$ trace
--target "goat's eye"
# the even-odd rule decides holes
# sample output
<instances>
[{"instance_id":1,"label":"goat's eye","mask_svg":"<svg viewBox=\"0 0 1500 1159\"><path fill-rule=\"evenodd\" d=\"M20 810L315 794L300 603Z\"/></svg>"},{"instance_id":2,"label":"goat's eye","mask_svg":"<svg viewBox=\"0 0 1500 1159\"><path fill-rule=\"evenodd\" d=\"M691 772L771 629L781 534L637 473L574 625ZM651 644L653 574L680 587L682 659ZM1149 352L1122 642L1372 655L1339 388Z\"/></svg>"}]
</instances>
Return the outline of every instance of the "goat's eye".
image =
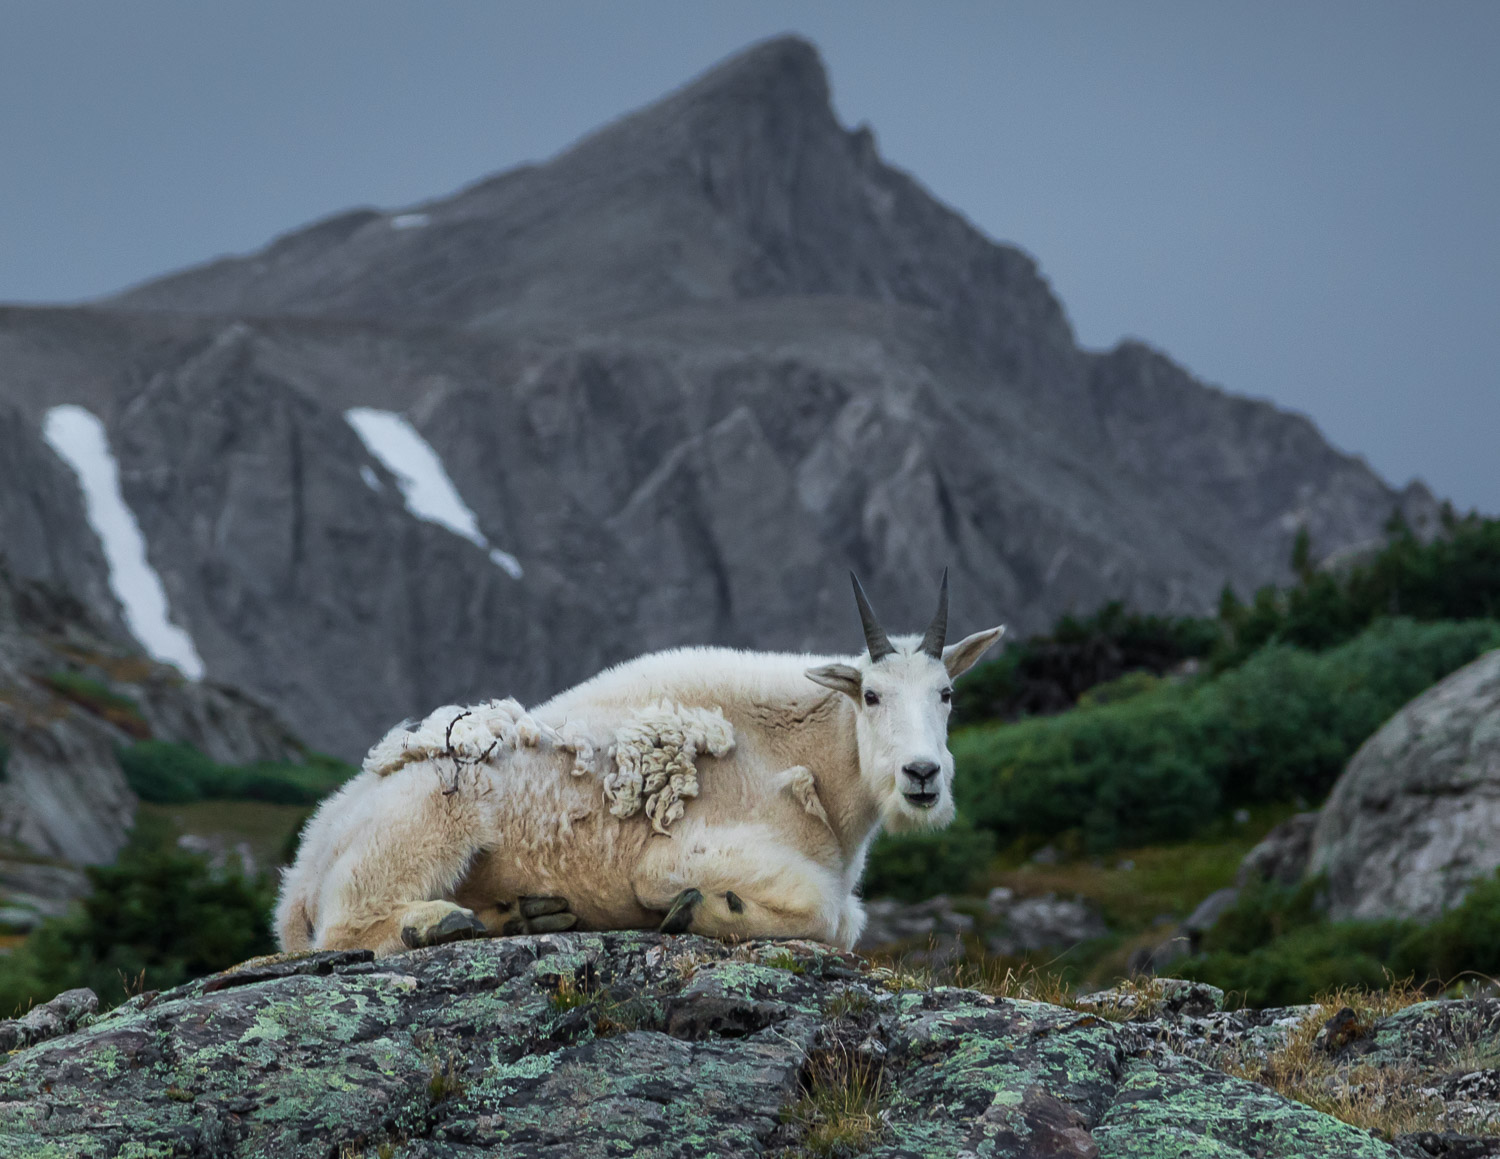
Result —
<instances>
[{"instance_id":1,"label":"goat's eye","mask_svg":"<svg viewBox=\"0 0 1500 1159\"><path fill-rule=\"evenodd\" d=\"M880 698L878 694L870 690L864 691L864 700L867 705L873 706L880 703Z\"/></svg>"},{"instance_id":2,"label":"goat's eye","mask_svg":"<svg viewBox=\"0 0 1500 1159\"><path fill-rule=\"evenodd\" d=\"M953 695L953 691L952 688L944 688L940 693L940 700L944 703L951 703Z\"/></svg>"}]
</instances>

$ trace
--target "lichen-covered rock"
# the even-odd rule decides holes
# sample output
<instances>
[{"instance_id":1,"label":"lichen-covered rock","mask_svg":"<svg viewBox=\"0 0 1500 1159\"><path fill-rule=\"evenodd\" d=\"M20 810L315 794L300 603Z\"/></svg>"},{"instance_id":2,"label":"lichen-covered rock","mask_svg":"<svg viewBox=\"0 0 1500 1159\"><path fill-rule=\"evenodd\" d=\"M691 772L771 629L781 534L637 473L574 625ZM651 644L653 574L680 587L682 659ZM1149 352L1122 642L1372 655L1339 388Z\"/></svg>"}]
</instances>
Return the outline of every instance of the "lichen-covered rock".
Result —
<instances>
[{"instance_id":1,"label":"lichen-covered rock","mask_svg":"<svg viewBox=\"0 0 1500 1159\"><path fill-rule=\"evenodd\" d=\"M1150 993L1100 995L1092 1008L1078 1010L947 987L916 989L854 956L802 941L725 944L693 937L621 933L545 935L462 943L375 960L365 951L272 956L161 995L148 994L12 1054L0 1069L0 1156L423 1157L725 1156L797 1153L806 1125L788 1113L820 1080L813 1059L856 1059L879 1075L878 1126L867 1153L877 1156L1066 1156L1123 1159L1151 1156L1396 1156L1424 1143L1414 1135L1392 1145L1212 1065L1214 1050L1253 1042L1273 1050L1307 1012L1225 1012L1211 986L1159 982ZM1480 1003L1413 1008L1375 1030L1367 1053L1399 1054L1401 1041L1436 1045L1444 1030L1494 1013ZM1484 1144L1454 1134L1454 1147Z\"/></svg>"},{"instance_id":2,"label":"lichen-covered rock","mask_svg":"<svg viewBox=\"0 0 1500 1159\"><path fill-rule=\"evenodd\" d=\"M1237 1079L1186 1057L1170 1056L1150 1063L1137 1062L1130 1066L1095 1134L1101 1159L1163 1159L1169 1155L1195 1159L1296 1159L1319 1156L1353 1159L1387 1159L1396 1154L1391 1146L1366 1132L1279 1096L1259 1084Z\"/></svg>"},{"instance_id":3,"label":"lichen-covered rock","mask_svg":"<svg viewBox=\"0 0 1500 1159\"><path fill-rule=\"evenodd\" d=\"M75 989L63 992L48 1002L29 1011L22 1017L0 1021L0 1052L12 1051L74 1030L88 1017L98 1010L98 998L92 991L87 989Z\"/></svg>"},{"instance_id":4,"label":"lichen-covered rock","mask_svg":"<svg viewBox=\"0 0 1500 1159\"><path fill-rule=\"evenodd\" d=\"M1428 921L1461 899L1472 883L1500 868L1500 652L1489 653L1456 672L1404 707L1361 747L1334 788L1318 819L1307 871L1326 874L1331 916L1340 919L1410 918Z\"/></svg>"}]
</instances>

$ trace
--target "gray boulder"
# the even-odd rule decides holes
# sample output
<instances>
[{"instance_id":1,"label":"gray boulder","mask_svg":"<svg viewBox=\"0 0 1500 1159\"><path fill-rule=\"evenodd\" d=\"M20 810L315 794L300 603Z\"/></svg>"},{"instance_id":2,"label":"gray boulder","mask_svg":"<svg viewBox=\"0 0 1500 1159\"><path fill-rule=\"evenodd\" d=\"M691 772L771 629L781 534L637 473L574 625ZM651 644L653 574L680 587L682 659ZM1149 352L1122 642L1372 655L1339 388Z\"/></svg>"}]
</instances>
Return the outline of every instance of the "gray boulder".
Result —
<instances>
[{"instance_id":1,"label":"gray boulder","mask_svg":"<svg viewBox=\"0 0 1500 1159\"><path fill-rule=\"evenodd\" d=\"M1310 857L1313 834L1320 816L1317 811L1297 814L1273 828L1243 859L1236 875L1236 886L1243 887L1261 880L1286 885L1294 884L1303 878Z\"/></svg>"},{"instance_id":2,"label":"gray boulder","mask_svg":"<svg viewBox=\"0 0 1500 1159\"><path fill-rule=\"evenodd\" d=\"M183 1155L322 1159L334 1155L444 1157L728 1156L814 1153L818 1105L810 1090L868 1117L862 1151L872 1156L998 1156L1112 1159L1146 1156L1397 1158L1396 1146L1211 1064L1217 1050L1251 1058L1276 1045L1306 1012L1220 1012L1210 988L1179 984L1134 1011L1114 1002L1095 1013L950 987L923 988L853 957L805 942L750 942L734 947L700 938L627 933L537 936L465 943L374 960L358 951L262 960L164 994L146 993L74 1030L65 1013L16 1034L27 1046L0 1064L0 1151L8 1155Z\"/></svg>"},{"instance_id":3,"label":"gray boulder","mask_svg":"<svg viewBox=\"0 0 1500 1159\"><path fill-rule=\"evenodd\" d=\"M947 895L938 895L921 903L904 903L891 899L872 899L866 902L867 923L859 942L859 949L864 952L882 951L899 954L907 961L929 965L946 965L961 958L964 953L963 937L974 932L975 922L972 916L954 911Z\"/></svg>"},{"instance_id":4,"label":"gray boulder","mask_svg":"<svg viewBox=\"0 0 1500 1159\"><path fill-rule=\"evenodd\" d=\"M1013 955L1051 948L1065 948L1103 935L1108 932L1102 918L1080 899L1063 899L1050 892L1044 896L1016 899L1010 889L1000 887L991 891L987 899L987 907L991 915L1003 923L1001 930L987 940L987 948L994 954Z\"/></svg>"},{"instance_id":5,"label":"gray boulder","mask_svg":"<svg viewBox=\"0 0 1500 1159\"><path fill-rule=\"evenodd\" d=\"M1500 652L1484 655L1408 704L1361 747L1333 789L1313 832L1308 872L1327 874L1331 916L1337 919L1403 917L1428 921L1461 899L1473 883L1500 868Z\"/></svg>"}]
</instances>

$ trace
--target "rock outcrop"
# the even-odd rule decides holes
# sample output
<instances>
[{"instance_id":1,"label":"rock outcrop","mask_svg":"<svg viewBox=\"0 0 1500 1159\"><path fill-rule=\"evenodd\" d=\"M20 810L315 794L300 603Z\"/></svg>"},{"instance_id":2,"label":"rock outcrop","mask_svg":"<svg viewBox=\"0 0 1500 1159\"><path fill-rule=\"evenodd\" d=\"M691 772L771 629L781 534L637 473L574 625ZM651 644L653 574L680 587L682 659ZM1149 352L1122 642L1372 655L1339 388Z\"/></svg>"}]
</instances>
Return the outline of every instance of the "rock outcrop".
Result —
<instances>
[{"instance_id":1,"label":"rock outcrop","mask_svg":"<svg viewBox=\"0 0 1500 1159\"><path fill-rule=\"evenodd\" d=\"M1312 840L1307 872L1327 875L1330 916L1337 919L1403 917L1429 921L1460 900L1474 882L1500 869L1500 650L1481 656L1404 707L1358 750L1321 811Z\"/></svg>"},{"instance_id":2,"label":"rock outcrop","mask_svg":"<svg viewBox=\"0 0 1500 1159\"><path fill-rule=\"evenodd\" d=\"M87 406L104 423L152 563L211 677L262 697L314 746L354 759L399 718L506 694L532 703L631 654L689 642L845 651L855 644L845 569L856 566L888 621L926 616L940 567L952 566L956 617L966 629L1004 620L1023 635L1113 597L1155 611L1207 611L1227 580L1244 590L1285 578L1294 534L1306 526L1321 553L1370 541L1399 504L1414 527L1435 518L1434 501L1418 484L1399 494L1299 416L1207 387L1139 342L1101 353L1079 349L1061 305L1028 255L987 238L878 155L871 132L839 125L816 51L786 37L760 45L558 156L398 213L356 210L283 237L256 254L214 262L81 309L0 309L0 395L20 416L5 453L47 462L36 430L49 406ZM484 548L411 514L397 484L341 417L352 406L401 411L438 455L488 543L520 560L520 578L492 563ZM42 578L67 578L86 601L103 597L89 530L76 516L39 522L28 514L26 560ZM0 521L27 513L38 507L0 494Z\"/></svg>"},{"instance_id":3,"label":"rock outcrop","mask_svg":"<svg viewBox=\"0 0 1500 1159\"><path fill-rule=\"evenodd\" d=\"M725 944L648 934L534 936L451 945L373 961L364 951L262 959L164 994L149 992L89 1021L76 993L22 1030L0 1023L0 1036L30 1044L0 1065L0 1154L317 1157L727 1156L798 1153L819 1106L843 1103L863 1126L868 1155L1132 1157L1205 1154L1227 1159L1491 1154L1484 1140L1431 1130L1390 1143L1213 1065L1227 1048L1242 1062L1274 1053L1306 1019L1308 1010L1227 1013L1210 986L1165 982L1150 994L1100 995L1074 1009L944 987L928 989L825 947L799 942ZM1493 1014L1493 1004L1427 1003L1356 1034L1371 1066L1423 1066L1437 1084L1459 1038ZM1484 1075L1451 1076L1457 1102L1494 1109Z\"/></svg>"},{"instance_id":4,"label":"rock outcrop","mask_svg":"<svg viewBox=\"0 0 1500 1159\"><path fill-rule=\"evenodd\" d=\"M77 871L30 862L33 856L75 864L108 863L122 845L137 804L122 775L116 755L119 748L146 737L190 744L219 762L234 764L302 759L303 746L265 706L230 687L185 681L175 669L149 661L121 631L99 621L74 595L45 582L17 578L0 559L0 902L44 916L56 912L82 881ZM25 925L12 914L6 925Z\"/></svg>"}]
</instances>

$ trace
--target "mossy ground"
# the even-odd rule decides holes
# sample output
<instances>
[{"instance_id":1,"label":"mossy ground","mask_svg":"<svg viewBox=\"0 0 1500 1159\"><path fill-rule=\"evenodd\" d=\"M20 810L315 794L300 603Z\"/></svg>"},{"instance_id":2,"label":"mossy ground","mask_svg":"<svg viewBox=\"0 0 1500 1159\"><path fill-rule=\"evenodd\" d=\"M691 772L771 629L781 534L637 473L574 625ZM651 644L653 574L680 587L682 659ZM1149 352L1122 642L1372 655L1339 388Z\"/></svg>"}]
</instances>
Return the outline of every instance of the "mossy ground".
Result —
<instances>
[{"instance_id":1,"label":"mossy ground","mask_svg":"<svg viewBox=\"0 0 1500 1159\"><path fill-rule=\"evenodd\" d=\"M256 801L234 801L213 800L182 804L164 805L142 803L139 807L140 815L161 818L167 821L178 835L190 834L223 844L224 848L233 849L242 842L247 844L259 867L272 867L285 863L287 851L295 848L294 841L310 812L309 807Z\"/></svg>"}]
</instances>

